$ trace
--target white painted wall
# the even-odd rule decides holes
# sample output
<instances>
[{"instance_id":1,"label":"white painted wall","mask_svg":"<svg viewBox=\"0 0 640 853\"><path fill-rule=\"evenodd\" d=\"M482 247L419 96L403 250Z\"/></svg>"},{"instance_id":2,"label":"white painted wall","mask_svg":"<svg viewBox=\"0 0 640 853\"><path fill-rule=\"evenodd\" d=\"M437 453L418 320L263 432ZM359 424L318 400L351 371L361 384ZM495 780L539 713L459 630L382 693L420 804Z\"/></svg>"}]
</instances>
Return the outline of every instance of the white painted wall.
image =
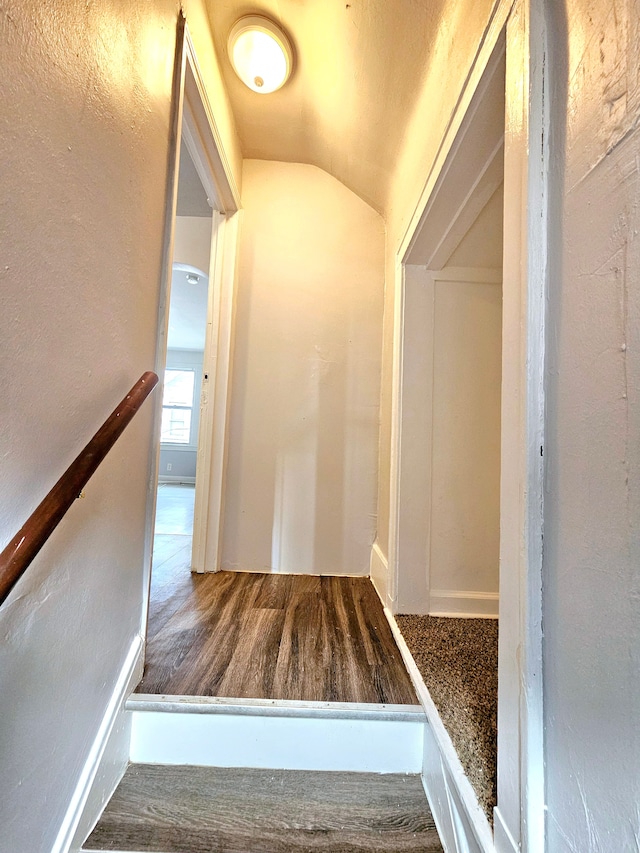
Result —
<instances>
[{"instance_id":1,"label":"white painted wall","mask_svg":"<svg viewBox=\"0 0 640 853\"><path fill-rule=\"evenodd\" d=\"M553 244L548 334L547 488L545 513L544 608L544 677L549 851L636 851L640 842L640 616L640 239L640 131L637 124L640 111L640 34L637 2L567 1L550 5L553 40L552 88Z\"/></svg>"},{"instance_id":2,"label":"white painted wall","mask_svg":"<svg viewBox=\"0 0 640 853\"><path fill-rule=\"evenodd\" d=\"M498 593L499 579L500 432L501 350L502 301L500 284L475 280L461 273L460 280L436 279L434 288L433 363L432 490L431 504L430 579L431 612L447 611L449 605L438 599L447 599L447 594Z\"/></svg>"},{"instance_id":3,"label":"white painted wall","mask_svg":"<svg viewBox=\"0 0 640 853\"><path fill-rule=\"evenodd\" d=\"M447 261L445 266L452 267L472 267L494 269L502 269L503 239L503 202L504 188L502 184L496 190Z\"/></svg>"},{"instance_id":4,"label":"white painted wall","mask_svg":"<svg viewBox=\"0 0 640 853\"><path fill-rule=\"evenodd\" d=\"M209 273L211 238L212 230L212 217L186 216L176 216L175 225L173 262L193 265L208 275Z\"/></svg>"},{"instance_id":5,"label":"white painted wall","mask_svg":"<svg viewBox=\"0 0 640 853\"><path fill-rule=\"evenodd\" d=\"M134 0L127 4L57 0L53 5L23 0L5 6L0 27L2 66L0 135L3 163L0 226L3 235L0 271L0 484L0 538L4 546L143 370L154 367L173 55L178 4L170 0ZM0 611L0 850L4 853L50 853L132 644L141 629L145 509L148 493L152 405L148 402L88 485L85 499L77 502ZM205 77L215 92L216 61L208 28L193 34ZM222 97L217 99L217 115L232 163L239 162L233 124ZM184 5L191 22L207 22L203 4L190 0Z\"/></svg>"},{"instance_id":6,"label":"white painted wall","mask_svg":"<svg viewBox=\"0 0 640 853\"><path fill-rule=\"evenodd\" d=\"M399 499L396 560L398 568L396 596L390 595L386 577L379 576L388 569L375 546L371 566L376 585L395 612L439 615L498 616L499 554L501 341L502 302L500 270L449 267L436 273L414 264L404 267L404 308L402 370L402 421L400 426Z\"/></svg>"},{"instance_id":7,"label":"white painted wall","mask_svg":"<svg viewBox=\"0 0 640 853\"><path fill-rule=\"evenodd\" d=\"M384 225L379 215L332 177L313 166L261 161L244 161L243 220L241 239L223 543L223 568L323 573L368 574L371 545L375 534L376 475L384 262Z\"/></svg>"}]
</instances>

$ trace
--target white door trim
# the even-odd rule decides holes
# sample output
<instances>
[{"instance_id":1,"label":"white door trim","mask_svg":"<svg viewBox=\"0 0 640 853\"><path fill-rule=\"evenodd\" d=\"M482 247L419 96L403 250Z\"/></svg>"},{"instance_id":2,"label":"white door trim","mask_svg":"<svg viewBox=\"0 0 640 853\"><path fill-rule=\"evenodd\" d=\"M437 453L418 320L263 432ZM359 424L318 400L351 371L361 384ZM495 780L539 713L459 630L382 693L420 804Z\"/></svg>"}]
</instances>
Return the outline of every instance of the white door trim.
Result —
<instances>
[{"instance_id":1,"label":"white door trim","mask_svg":"<svg viewBox=\"0 0 640 853\"><path fill-rule=\"evenodd\" d=\"M544 7L529 0L499 0L463 89L413 215L397 252L394 306L394 329L388 606L397 613L398 571L402 556L402 476L408 467L402 456L406 412L403 408L403 344L406 303L405 285L419 228L451 161L469 118L472 104L501 39L506 41L505 223L503 277L503 366L501 480L501 551L498 761L498 800L495 841L497 853L518 848L526 853L541 853L544 849L544 761L541 611L543 507L544 367L545 294L547 285L546 214L548 163L548 108L544 98L547 69Z\"/></svg>"},{"instance_id":2,"label":"white door trim","mask_svg":"<svg viewBox=\"0 0 640 853\"><path fill-rule=\"evenodd\" d=\"M397 319L399 342L397 386L395 390L394 423L397 439L392 455L392 497L393 523L390 530L390 610L394 613L428 614L430 610L430 562L432 467L434 320L434 303L435 283L432 274L422 266L403 263L401 267L401 282L397 284L396 297L400 297L400 314Z\"/></svg>"},{"instance_id":3,"label":"white door trim","mask_svg":"<svg viewBox=\"0 0 640 853\"><path fill-rule=\"evenodd\" d=\"M235 280L238 239L239 213L229 217L214 213L214 239L212 246L208 317L204 357L199 440L197 460L192 557L192 569L198 572L220 570L226 463L227 431L229 411Z\"/></svg>"},{"instance_id":4,"label":"white door trim","mask_svg":"<svg viewBox=\"0 0 640 853\"><path fill-rule=\"evenodd\" d=\"M192 565L198 571L217 571L224 481L224 466L231 358L234 284L240 196L205 87L184 15L180 12L178 16L170 130L169 167L167 186L156 355L156 370L161 376L166 360L169 311L181 140L185 142L213 209L207 323L203 372L207 377L203 384L197 460ZM160 447L160 427L162 411L162 396L159 392L155 398L154 434L147 514L145 561L149 573L145 583L149 589ZM148 593L144 605L142 626L146 633Z\"/></svg>"},{"instance_id":5,"label":"white door trim","mask_svg":"<svg viewBox=\"0 0 640 853\"><path fill-rule=\"evenodd\" d=\"M505 154L505 213L503 272L503 352L501 518L501 579L499 671L498 806L496 813L496 845L499 852L512 849L509 834L525 853L542 853L545 847L545 802L542 655L542 589L544 512L545 330L548 260L547 212L549 161L549 91L546 30L543 4L530 0L517 0L507 23ZM520 824L516 824L516 804L511 802L513 759L519 768L518 809ZM498 827L506 829L504 847L499 840Z\"/></svg>"},{"instance_id":6,"label":"white door trim","mask_svg":"<svg viewBox=\"0 0 640 853\"><path fill-rule=\"evenodd\" d=\"M214 209L212 217L207 314L199 406L199 426L196 468L191 566L192 570L201 573L206 570L206 547L208 536L209 509L213 499L212 491L217 495L222 488L221 472L213 470L214 447L212 437L216 395L216 384L218 360L218 342L220 322L220 304L221 300L220 285L224 238L223 233L225 217ZM220 518L216 516L214 536L219 536ZM214 563L213 571L218 568Z\"/></svg>"},{"instance_id":7,"label":"white door trim","mask_svg":"<svg viewBox=\"0 0 640 853\"><path fill-rule=\"evenodd\" d=\"M194 46L186 23L184 33L184 59L181 96L183 101L182 132L198 173L208 194L213 207L226 215L231 215L240 209L240 195L223 142L206 90L197 59Z\"/></svg>"},{"instance_id":8,"label":"white door trim","mask_svg":"<svg viewBox=\"0 0 640 853\"><path fill-rule=\"evenodd\" d=\"M185 34L186 22L181 10L178 14L172 86L172 98L170 115L168 168L163 229L163 249L159 285L158 320L155 356L155 371L161 379L166 362L170 296L179 172L179 164L183 106L185 62ZM150 447L150 476L148 486L145 526L144 569L143 587L145 591L141 616L141 635L146 638L148 617L157 492L160 457L160 435L162 416L162 396L160 386L153 397L154 410L152 439Z\"/></svg>"},{"instance_id":9,"label":"white door trim","mask_svg":"<svg viewBox=\"0 0 640 853\"><path fill-rule=\"evenodd\" d=\"M216 571L220 568L220 554L226 446L226 428L229 401L235 268L237 250L239 193L206 92L189 32L185 26L185 65L184 70L182 135L213 207L207 321L200 406L200 423L197 458L192 557L192 570L199 572Z\"/></svg>"}]
</instances>

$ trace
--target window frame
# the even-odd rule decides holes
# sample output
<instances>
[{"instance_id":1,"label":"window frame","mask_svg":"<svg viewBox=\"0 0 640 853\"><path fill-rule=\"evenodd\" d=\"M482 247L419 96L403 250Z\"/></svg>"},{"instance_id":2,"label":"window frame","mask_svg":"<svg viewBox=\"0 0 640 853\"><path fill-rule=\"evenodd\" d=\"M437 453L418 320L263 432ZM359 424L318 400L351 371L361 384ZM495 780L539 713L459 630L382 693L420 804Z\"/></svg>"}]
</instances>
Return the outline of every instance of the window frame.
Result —
<instances>
[{"instance_id":1,"label":"window frame","mask_svg":"<svg viewBox=\"0 0 640 853\"><path fill-rule=\"evenodd\" d=\"M180 410L187 410L191 413L189 429L189 442L168 441L161 438L160 444L161 448L168 448L179 451L197 451L198 441L199 413L196 408L201 385L202 367L195 364L178 364L168 361L165 367L163 386L163 397L161 409L161 422L165 409ZM166 383L166 375L168 371L193 373L193 392L190 406L165 403L164 398Z\"/></svg>"}]
</instances>

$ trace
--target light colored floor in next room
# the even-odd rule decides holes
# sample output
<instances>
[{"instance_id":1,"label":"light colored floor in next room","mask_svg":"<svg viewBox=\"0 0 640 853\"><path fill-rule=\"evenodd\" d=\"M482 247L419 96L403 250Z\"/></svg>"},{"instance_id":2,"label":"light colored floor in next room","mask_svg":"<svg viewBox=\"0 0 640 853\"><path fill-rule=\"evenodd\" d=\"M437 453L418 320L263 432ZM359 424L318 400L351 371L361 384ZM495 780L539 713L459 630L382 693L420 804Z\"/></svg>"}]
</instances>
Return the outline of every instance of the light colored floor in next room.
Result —
<instances>
[{"instance_id":1,"label":"light colored floor in next room","mask_svg":"<svg viewBox=\"0 0 640 853\"><path fill-rule=\"evenodd\" d=\"M158 484L151 581L150 600L150 614L163 620L168 620L189 594L192 587L191 558L195 488L193 484Z\"/></svg>"},{"instance_id":2,"label":"light colored floor in next room","mask_svg":"<svg viewBox=\"0 0 640 853\"><path fill-rule=\"evenodd\" d=\"M151 585L151 600L156 608L170 601L180 587L190 582L191 574L191 558L195 489L194 485L182 484L158 484Z\"/></svg>"},{"instance_id":3,"label":"light colored floor in next room","mask_svg":"<svg viewBox=\"0 0 640 853\"><path fill-rule=\"evenodd\" d=\"M156 536L192 536L194 512L195 486L188 484L177 484L161 483L158 485L155 528L154 532Z\"/></svg>"}]
</instances>

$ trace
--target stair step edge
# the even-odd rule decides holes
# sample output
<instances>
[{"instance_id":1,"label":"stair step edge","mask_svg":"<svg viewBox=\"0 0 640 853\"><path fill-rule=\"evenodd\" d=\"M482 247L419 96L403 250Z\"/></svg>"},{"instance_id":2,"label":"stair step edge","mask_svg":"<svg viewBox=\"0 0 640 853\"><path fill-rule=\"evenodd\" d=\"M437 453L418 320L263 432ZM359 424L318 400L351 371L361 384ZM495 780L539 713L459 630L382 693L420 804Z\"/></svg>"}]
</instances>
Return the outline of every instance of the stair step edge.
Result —
<instances>
[{"instance_id":1,"label":"stair step edge","mask_svg":"<svg viewBox=\"0 0 640 853\"><path fill-rule=\"evenodd\" d=\"M227 714L241 716L291 717L325 719L341 719L412 722L426 722L426 715L422 705L373 704L367 703L316 702L306 701L255 699L243 699L220 697L202 697L154 694L132 694L126 701L125 707L126 711L196 714Z\"/></svg>"},{"instance_id":2,"label":"stair step edge","mask_svg":"<svg viewBox=\"0 0 640 853\"><path fill-rule=\"evenodd\" d=\"M123 848L117 849L111 848L108 850L104 849L92 848L86 848L83 846L80 851L80 853L163 853L163 851L152 851L146 850L144 851L127 848Z\"/></svg>"}]
</instances>

